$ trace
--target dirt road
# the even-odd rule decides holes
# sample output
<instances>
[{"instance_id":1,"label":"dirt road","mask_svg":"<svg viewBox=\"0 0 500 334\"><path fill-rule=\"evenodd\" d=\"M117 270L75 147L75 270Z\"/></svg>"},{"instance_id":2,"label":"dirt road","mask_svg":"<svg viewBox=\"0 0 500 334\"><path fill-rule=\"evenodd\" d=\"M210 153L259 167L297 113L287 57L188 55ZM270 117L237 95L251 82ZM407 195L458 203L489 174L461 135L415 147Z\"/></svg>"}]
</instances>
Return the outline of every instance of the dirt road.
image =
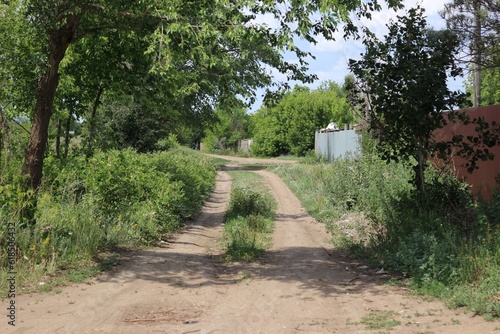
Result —
<instances>
[{"instance_id":1,"label":"dirt road","mask_svg":"<svg viewBox=\"0 0 500 334\"><path fill-rule=\"evenodd\" d=\"M0 328L0 333L274 333L386 333L388 329L369 329L370 320L377 325L394 320L401 323L393 328L391 333L500 333L500 324L485 321L459 310L448 310L439 302L426 302L411 296L404 289L381 284L387 280L387 275L376 275L375 269L358 269L362 264L351 260L331 247L323 225L314 221L304 210L297 199L277 176L267 171L258 171L266 180L278 203L278 208L272 248L256 263L227 264L220 260L220 248L218 241L222 228L223 217L230 194L231 180L227 173L220 171L214 194L206 204L198 219L163 248L132 252L122 260L122 265L94 279L92 283L64 288L60 294L37 294L18 297L18 305L22 308L18 313L15 331L8 327L5 318Z\"/></svg>"}]
</instances>

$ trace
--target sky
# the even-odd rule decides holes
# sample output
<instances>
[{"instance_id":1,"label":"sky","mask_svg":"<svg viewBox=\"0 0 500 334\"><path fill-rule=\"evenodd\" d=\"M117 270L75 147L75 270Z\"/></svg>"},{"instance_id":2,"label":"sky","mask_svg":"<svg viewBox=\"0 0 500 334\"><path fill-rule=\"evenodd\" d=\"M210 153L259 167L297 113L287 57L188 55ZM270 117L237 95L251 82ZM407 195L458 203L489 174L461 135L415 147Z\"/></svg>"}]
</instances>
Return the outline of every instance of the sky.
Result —
<instances>
[{"instance_id":1,"label":"sky","mask_svg":"<svg viewBox=\"0 0 500 334\"><path fill-rule=\"evenodd\" d=\"M309 72L317 75L319 79L312 84L295 83L315 88L319 86L321 82L328 80L333 80L342 85L345 76L349 73L348 66L349 59L360 59L360 55L365 49L361 41L349 40L342 39L342 33L338 33L335 41L328 41L321 37L315 45L299 40L293 42L305 51L309 51L316 56L316 59L309 59ZM418 4L425 9L428 25L436 29L445 28L445 21L439 16L439 11L444 8L444 4L450 2L450 0L404 0L405 8L409 8L414 7ZM397 15L404 15L405 9L396 12L385 7L382 11L373 13L371 20L357 21L359 27L366 26L381 39L387 31L386 25L391 19L395 20ZM265 90L257 90L257 100L251 108L251 113L260 108L262 101L262 96ZM271 71L276 81L286 81L286 76L276 71ZM449 82L450 87L454 89L462 89L462 80L458 82ZM257 19L272 26L265 16ZM294 61L291 54L285 54L285 60ZM291 82L290 86L294 86L295 82Z\"/></svg>"}]
</instances>

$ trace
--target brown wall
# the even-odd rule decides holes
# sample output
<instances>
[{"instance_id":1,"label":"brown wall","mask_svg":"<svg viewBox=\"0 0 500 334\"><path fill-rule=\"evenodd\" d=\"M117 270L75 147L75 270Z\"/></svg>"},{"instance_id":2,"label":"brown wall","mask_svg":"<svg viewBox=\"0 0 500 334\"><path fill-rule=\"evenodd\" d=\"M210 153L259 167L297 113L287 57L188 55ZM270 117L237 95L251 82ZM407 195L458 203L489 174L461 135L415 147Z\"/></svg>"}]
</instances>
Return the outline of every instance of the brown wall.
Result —
<instances>
[{"instance_id":1,"label":"brown wall","mask_svg":"<svg viewBox=\"0 0 500 334\"><path fill-rule=\"evenodd\" d=\"M478 169L471 174L467 173L467 168L463 167L465 160L455 157L452 161L452 166L456 171L457 176L465 179L468 183L472 185L472 190L474 194L481 193L482 197L488 200L494 188L497 187L495 177L500 174L500 147L498 145L490 149L496 157L493 161L478 161ZM451 140L453 134L460 134L466 136L471 135L475 135L475 126L471 124L465 126L457 123L450 123L442 129L435 131L435 139L438 141L443 140ZM500 125L500 105L489 106L465 109L463 110L469 114L471 119L479 117L483 117L490 124L494 121Z\"/></svg>"}]
</instances>

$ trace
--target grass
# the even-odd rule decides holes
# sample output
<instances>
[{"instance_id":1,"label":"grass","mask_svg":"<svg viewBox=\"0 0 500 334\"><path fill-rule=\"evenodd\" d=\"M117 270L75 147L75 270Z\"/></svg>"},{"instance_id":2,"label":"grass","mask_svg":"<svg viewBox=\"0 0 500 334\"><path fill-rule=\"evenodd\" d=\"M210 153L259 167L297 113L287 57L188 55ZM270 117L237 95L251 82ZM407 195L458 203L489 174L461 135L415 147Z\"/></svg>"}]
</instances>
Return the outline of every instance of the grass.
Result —
<instances>
[{"instance_id":1,"label":"grass","mask_svg":"<svg viewBox=\"0 0 500 334\"><path fill-rule=\"evenodd\" d=\"M236 261L241 260L248 261L252 261L259 257L270 245L274 221L275 202L264 183L261 177L256 173L245 171L230 171L229 173L233 180L233 184L230 203L226 214L223 235L223 240L226 250L226 259L229 261Z\"/></svg>"},{"instance_id":2,"label":"grass","mask_svg":"<svg viewBox=\"0 0 500 334\"><path fill-rule=\"evenodd\" d=\"M19 217L21 203L27 202L16 186L16 175L0 174L0 298L4 298L8 292L9 256L6 242L9 231L6 227L10 222L15 225L16 262L15 267L18 292L51 291L53 287L79 282L85 282L88 278L108 269L116 264L119 249L135 249L157 244L164 236L183 226L184 222L194 216L210 193L215 182L216 168L206 157L195 151L179 148L152 154L140 154L131 150L100 152L88 161L83 157L73 157L64 162L48 156L44 168L44 180L36 197L35 224L29 225Z\"/></svg>"},{"instance_id":3,"label":"grass","mask_svg":"<svg viewBox=\"0 0 500 334\"><path fill-rule=\"evenodd\" d=\"M234 171L228 171L228 173L232 179L232 188L249 188L255 191L265 193L270 193L262 178L259 174L254 173L250 171L240 171L236 170Z\"/></svg>"},{"instance_id":4,"label":"grass","mask_svg":"<svg viewBox=\"0 0 500 334\"><path fill-rule=\"evenodd\" d=\"M231 161L229 160L217 157L209 157L210 161L218 168L225 165L229 163L231 163Z\"/></svg>"},{"instance_id":5,"label":"grass","mask_svg":"<svg viewBox=\"0 0 500 334\"><path fill-rule=\"evenodd\" d=\"M365 316L361 319L361 323L365 325L366 329L373 330L390 330L402 323L399 321L394 319L395 312L391 311L372 310L369 314Z\"/></svg>"},{"instance_id":6,"label":"grass","mask_svg":"<svg viewBox=\"0 0 500 334\"><path fill-rule=\"evenodd\" d=\"M373 155L329 163L282 165L274 169L301 201L306 210L316 219L323 222L331 233L336 246L350 251L352 255L363 259L371 264L398 271L410 279L406 282L419 294L442 299L452 308L464 307L476 314L482 315L487 319L500 318L500 225L497 220L500 215L500 191L491 204L474 203L468 186L449 175L440 175L430 170L427 176L427 194L420 197L409 182L411 175L406 165L392 163L386 164Z\"/></svg>"}]
</instances>

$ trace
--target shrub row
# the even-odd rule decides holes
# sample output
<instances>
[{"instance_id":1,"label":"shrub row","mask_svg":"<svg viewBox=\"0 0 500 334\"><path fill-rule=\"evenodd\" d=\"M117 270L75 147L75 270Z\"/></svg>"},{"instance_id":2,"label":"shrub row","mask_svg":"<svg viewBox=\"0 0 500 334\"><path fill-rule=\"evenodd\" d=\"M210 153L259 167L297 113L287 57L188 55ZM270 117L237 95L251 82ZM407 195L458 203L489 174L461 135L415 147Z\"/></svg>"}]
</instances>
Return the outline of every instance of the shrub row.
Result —
<instances>
[{"instance_id":1,"label":"shrub row","mask_svg":"<svg viewBox=\"0 0 500 334\"><path fill-rule=\"evenodd\" d=\"M83 158L76 157L64 163L48 158L45 165L44 182L38 196L36 214L36 225L18 229L17 241L19 247L18 258L27 265L37 265L55 263L57 268L74 267L91 259L100 251L120 245L128 246L153 243L182 226L183 222L193 216L199 209L210 192L215 182L216 170L209 160L189 150L173 149L169 151L150 154L139 154L131 150L113 151L98 153L87 161ZM6 247L2 247L0 251L1 262L5 266L7 260ZM2 219L15 221L17 217L13 214L4 214Z\"/></svg>"},{"instance_id":2,"label":"shrub row","mask_svg":"<svg viewBox=\"0 0 500 334\"><path fill-rule=\"evenodd\" d=\"M500 303L498 296L500 289L500 225L498 224L500 196L496 196L491 204L478 204L473 198L467 185L448 174L439 174L430 168L426 177L426 191L424 195L417 192L410 183L411 177L407 168L401 164L381 162L377 157L367 155L363 158L353 158L328 164L287 165L277 168L277 173L287 182L314 217L325 222L328 228L352 250L381 266L390 267L410 277L414 286L422 291L445 297L455 306L467 306L476 312L496 317L500 316ZM339 238L339 221L356 212L367 219L369 233L363 238L354 239L343 234Z\"/></svg>"}]
</instances>

